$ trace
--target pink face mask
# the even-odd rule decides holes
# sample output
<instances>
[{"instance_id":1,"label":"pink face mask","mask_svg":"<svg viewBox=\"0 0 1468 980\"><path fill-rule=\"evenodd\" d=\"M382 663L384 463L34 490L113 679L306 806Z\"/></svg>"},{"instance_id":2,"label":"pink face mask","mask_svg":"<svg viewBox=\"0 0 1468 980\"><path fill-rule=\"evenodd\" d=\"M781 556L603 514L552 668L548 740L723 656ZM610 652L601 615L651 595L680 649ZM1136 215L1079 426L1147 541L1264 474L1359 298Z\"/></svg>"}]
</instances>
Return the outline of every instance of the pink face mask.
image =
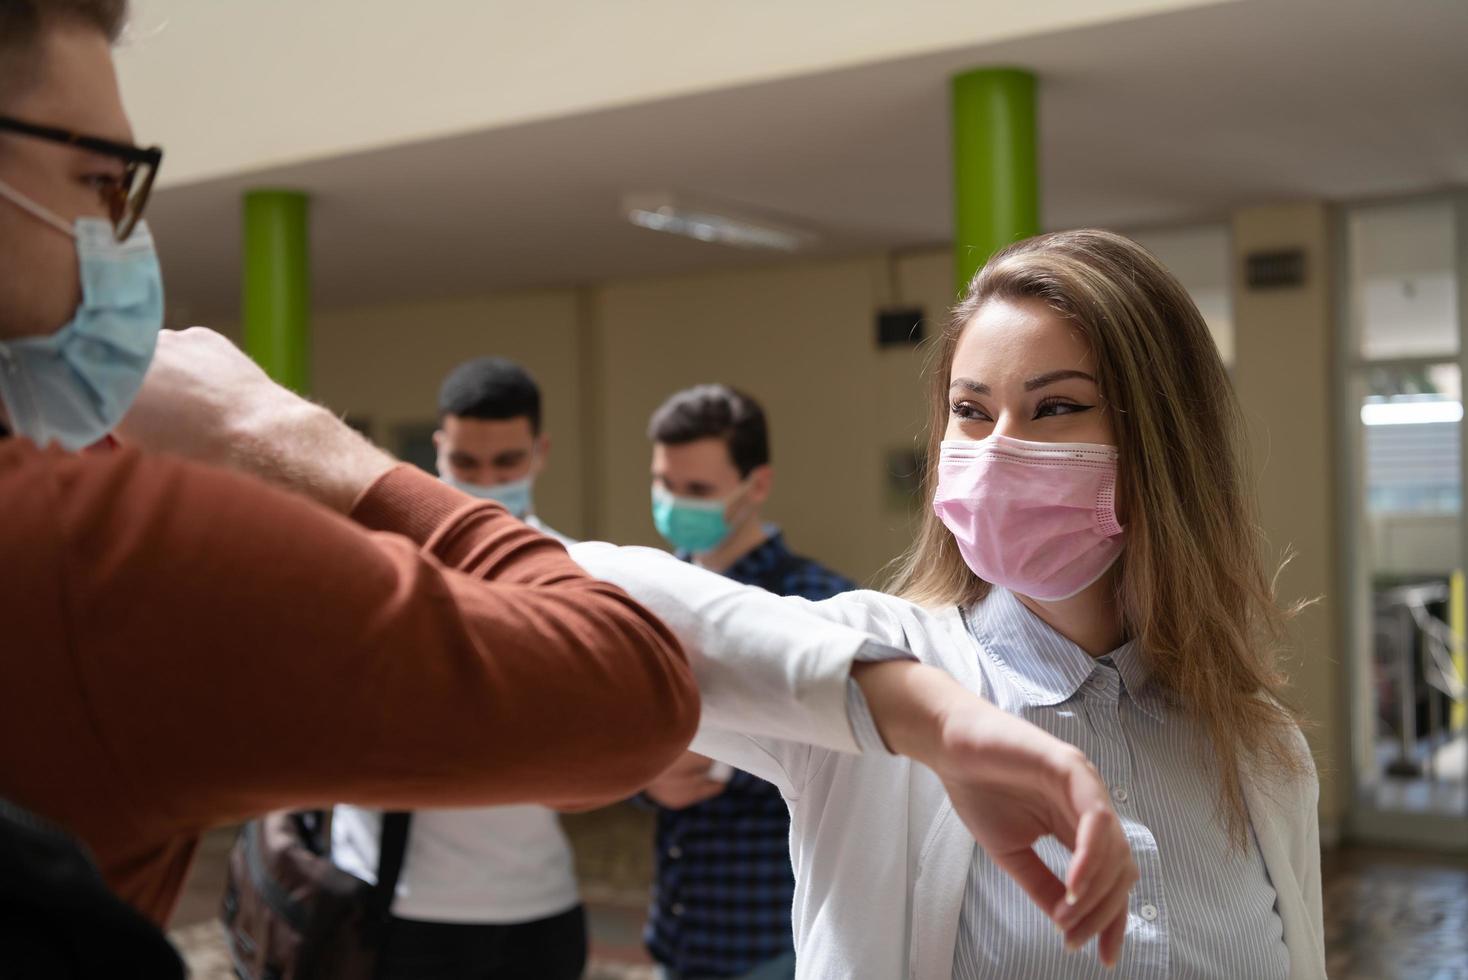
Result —
<instances>
[{"instance_id":1,"label":"pink face mask","mask_svg":"<svg viewBox=\"0 0 1468 980\"><path fill-rule=\"evenodd\" d=\"M1116 518L1114 501L1118 453L1115 447L1080 443L1035 443L994 435L980 441L942 441L934 511L955 538L966 563L981 579L1034 599L1053 601L1073 597L1098 580L1115 562L1123 547L1123 529Z\"/></svg>"}]
</instances>

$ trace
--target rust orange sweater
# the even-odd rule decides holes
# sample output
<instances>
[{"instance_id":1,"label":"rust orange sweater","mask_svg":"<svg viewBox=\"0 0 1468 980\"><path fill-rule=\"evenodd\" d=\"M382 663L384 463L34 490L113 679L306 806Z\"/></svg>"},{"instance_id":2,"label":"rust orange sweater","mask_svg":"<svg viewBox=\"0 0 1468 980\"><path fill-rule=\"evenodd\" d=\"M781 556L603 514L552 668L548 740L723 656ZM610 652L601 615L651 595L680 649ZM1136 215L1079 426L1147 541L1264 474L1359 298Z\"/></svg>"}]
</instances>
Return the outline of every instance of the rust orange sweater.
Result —
<instances>
[{"instance_id":1,"label":"rust orange sweater","mask_svg":"<svg viewBox=\"0 0 1468 980\"><path fill-rule=\"evenodd\" d=\"M392 809L533 802L565 807L592 805L630 794L670 764L692 736L698 711L695 683L676 641L655 618L614 587L587 577L560 546L512 519L496 504L474 500L409 467L394 468L363 494L349 519L247 477L129 450L89 457L39 450L25 440L5 439L0 448L0 794L59 823L87 843L115 891L157 922L167 921L202 830L274 809L345 801Z\"/></svg>"}]
</instances>

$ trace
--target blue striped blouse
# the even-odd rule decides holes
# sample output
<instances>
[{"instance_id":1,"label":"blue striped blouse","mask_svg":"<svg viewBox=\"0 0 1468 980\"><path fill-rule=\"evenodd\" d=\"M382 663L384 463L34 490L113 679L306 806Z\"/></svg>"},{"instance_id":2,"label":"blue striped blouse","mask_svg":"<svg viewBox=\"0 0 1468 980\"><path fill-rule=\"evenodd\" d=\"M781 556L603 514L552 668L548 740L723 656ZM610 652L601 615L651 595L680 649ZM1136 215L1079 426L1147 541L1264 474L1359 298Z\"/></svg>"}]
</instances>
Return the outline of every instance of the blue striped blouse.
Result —
<instances>
[{"instance_id":1,"label":"blue striped blouse","mask_svg":"<svg viewBox=\"0 0 1468 980\"><path fill-rule=\"evenodd\" d=\"M1132 894L1125 947L1116 972L1105 971L1095 953L1095 941L1076 953L1067 953L1060 933L1012 880L975 848L962 910L952 976L957 980L1052 978L1232 978L1285 980L1289 960L1274 891L1252 833L1246 851L1232 846L1219 816L1216 771L1201 731L1173 710L1150 683L1138 649L1130 642L1098 661L1054 631L1005 590L997 589L967 615L967 622L987 661L983 665L995 703L1083 750L1109 786L1141 874ZM1037 844L1037 853L1062 878L1069 853L1051 837Z\"/></svg>"}]
</instances>

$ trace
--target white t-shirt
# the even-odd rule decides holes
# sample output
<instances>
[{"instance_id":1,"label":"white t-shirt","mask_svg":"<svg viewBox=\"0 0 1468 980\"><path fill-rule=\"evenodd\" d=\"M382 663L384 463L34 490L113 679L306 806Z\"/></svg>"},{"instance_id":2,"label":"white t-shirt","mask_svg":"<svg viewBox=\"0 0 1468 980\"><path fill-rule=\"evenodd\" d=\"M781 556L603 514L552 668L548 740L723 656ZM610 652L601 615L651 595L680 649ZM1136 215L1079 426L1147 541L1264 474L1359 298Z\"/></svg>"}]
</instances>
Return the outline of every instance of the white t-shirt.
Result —
<instances>
[{"instance_id":1,"label":"white t-shirt","mask_svg":"<svg viewBox=\"0 0 1468 980\"><path fill-rule=\"evenodd\" d=\"M459 923L512 924L539 920L565 912L580 903L572 853L555 812L544 807L525 805L413 811L406 853L391 912L398 917L424 921ZM341 804L334 809L332 828L333 859L340 868L371 884L376 880L382 812ZM572 543L531 516L526 523L566 544Z\"/></svg>"},{"instance_id":2,"label":"white t-shirt","mask_svg":"<svg viewBox=\"0 0 1468 980\"><path fill-rule=\"evenodd\" d=\"M528 805L484 808L424 810L414 811L404 862L391 912L398 917L432 922L512 924L547 918L572 909L579 901L571 850L553 810ZM368 883L375 883L382 812L342 804L335 808L332 827L333 859L338 866Z\"/></svg>"}]
</instances>

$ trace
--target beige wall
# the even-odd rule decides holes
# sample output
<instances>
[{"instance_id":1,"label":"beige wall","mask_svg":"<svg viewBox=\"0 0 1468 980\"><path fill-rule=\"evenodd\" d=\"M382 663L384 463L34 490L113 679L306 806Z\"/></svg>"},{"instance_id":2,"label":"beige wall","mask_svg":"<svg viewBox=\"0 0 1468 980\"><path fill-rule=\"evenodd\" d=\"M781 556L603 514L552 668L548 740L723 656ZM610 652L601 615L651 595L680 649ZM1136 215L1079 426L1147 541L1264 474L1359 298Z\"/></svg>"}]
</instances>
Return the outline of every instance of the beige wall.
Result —
<instances>
[{"instance_id":1,"label":"beige wall","mask_svg":"<svg viewBox=\"0 0 1468 980\"><path fill-rule=\"evenodd\" d=\"M313 319L313 395L336 411L371 422L374 438L393 449L399 426L434 422L438 386L451 367L469 358L492 353L519 361L539 379L543 389L545 425L553 440L549 468L536 490L537 509L550 524L572 535L583 533L580 354L577 297L573 292L545 292L508 294L467 301L317 313Z\"/></svg>"},{"instance_id":2,"label":"beige wall","mask_svg":"<svg viewBox=\"0 0 1468 980\"><path fill-rule=\"evenodd\" d=\"M1337 544L1331 487L1335 484L1333 376L1334 326L1330 223L1325 204L1308 203L1240 210L1233 218L1235 272L1242 270L1243 256L1254 250L1304 249L1307 282L1298 288L1251 290L1242 285L1242 274L1235 274L1236 386L1252 430L1263 528L1275 549L1293 548L1297 556L1279 579L1282 600L1324 597L1295 621L1292 672L1295 694L1314 726L1308 733L1321 768L1321 814L1324 833L1338 832L1345 813L1348 784L1348 722L1342 709L1348 652L1337 628Z\"/></svg>"},{"instance_id":3,"label":"beige wall","mask_svg":"<svg viewBox=\"0 0 1468 980\"><path fill-rule=\"evenodd\" d=\"M885 259L866 258L611 285L595 292L595 316L601 344L602 408L595 437L606 455L598 497L598 532L616 541L657 544L648 511L648 446L643 429L650 414L667 395L692 383L719 381L744 389L763 404L770 419L777 485L768 516L785 527L793 546L862 581L871 581L909 540L909 507L892 507L885 481L888 451L912 446L920 427L919 354L909 349L877 350L873 316L892 279ZM924 283L925 262L916 259L898 262L899 282L904 272Z\"/></svg>"},{"instance_id":4,"label":"beige wall","mask_svg":"<svg viewBox=\"0 0 1468 980\"><path fill-rule=\"evenodd\" d=\"M663 398L680 387L713 379L746 388L764 403L770 415L777 481L769 516L784 526L795 546L865 583L878 582L884 566L910 542L913 505L895 501L887 486L888 452L919 446L925 421L925 350L875 348L874 313L884 305L920 305L934 335L952 299L952 265L947 251L786 264L751 270L621 282L588 289L516 293L461 301L317 313L314 324L315 395L335 410L371 421L377 438L393 449L399 426L433 421L436 390L444 372L463 359L492 352L523 362L542 382L553 449L551 468L536 489L541 515L570 535L658 545L648 507L646 420ZM1326 210L1313 205L1242 210L1231 223L1235 272L1250 249L1295 246L1306 248L1310 282L1301 289L1251 293L1234 278L1235 380L1253 430L1263 523L1273 547L1298 552L1280 584L1285 598L1326 597L1298 620L1292 673L1301 702L1314 723L1311 737L1323 770L1322 811L1328 830L1339 825L1345 802L1348 734L1341 704L1346 661L1333 610L1337 550L1330 492L1334 471L1331 403L1333 322Z\"/></svg>"},{"instance_id":5,"label":"beige wall","mask_svg":"<svg viewBox=\"0 0 1468 980\"><path fill-rule=\"evenodd\" d=\"M834 262L798 263L746 271L617 283L595 289L527 292L449 302L318 312L313 319L313 396L336 411L370 423L375 439L395 450L401 428L433 421L437 388L445 372L465 358L493 353L520 361L543 385L552 465L536 488L540 514L568 535L659 545L649 515L647 418L674 390L704 381L723 381L746 389L762 401L770 417L777 486L768 517L784 526L794 546L869 584L909 541L914 502L904 503L887 488L888 453L921 444L925 351L909 348L877 349L874 315L885 304L922 305L937 328L950 304L952 267L946 249L897 257L873 256Z\"/></svg>"}]
</instances>

